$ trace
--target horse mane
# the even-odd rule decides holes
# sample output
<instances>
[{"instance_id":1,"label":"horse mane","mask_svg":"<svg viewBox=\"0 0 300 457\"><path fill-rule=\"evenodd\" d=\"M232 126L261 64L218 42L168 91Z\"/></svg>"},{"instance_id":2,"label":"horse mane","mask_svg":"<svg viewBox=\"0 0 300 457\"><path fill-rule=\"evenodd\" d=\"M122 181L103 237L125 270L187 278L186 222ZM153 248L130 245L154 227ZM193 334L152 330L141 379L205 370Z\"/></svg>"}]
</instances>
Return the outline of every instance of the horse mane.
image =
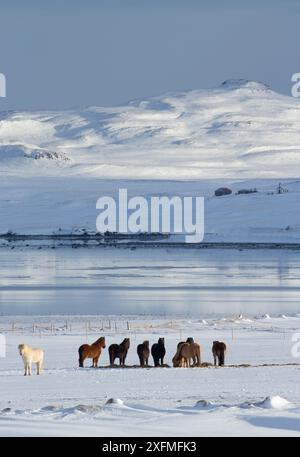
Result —
<instances>
[{"instance_id":1,"label":"horse mane","mask_svg":"<svg viewBox=\"0 0 300 457\"><path fill-rule=\"evenodd\" d=\"M101 336L103 337L101 337L92 344L95 345L96 345L104 341L105 337Z\"/></svg>"}]
</instances>

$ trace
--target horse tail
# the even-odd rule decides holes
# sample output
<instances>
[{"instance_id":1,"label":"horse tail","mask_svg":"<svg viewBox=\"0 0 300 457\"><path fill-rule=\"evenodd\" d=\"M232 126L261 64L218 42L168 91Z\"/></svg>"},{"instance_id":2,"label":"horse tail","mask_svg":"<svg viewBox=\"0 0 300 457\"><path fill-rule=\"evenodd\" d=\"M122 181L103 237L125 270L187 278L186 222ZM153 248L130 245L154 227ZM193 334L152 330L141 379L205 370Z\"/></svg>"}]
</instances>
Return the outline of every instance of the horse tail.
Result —
<instances>
[{"instance_id":1,"label":"horse tail","mask_svg":"<svg viewBox=\"0 0 300 457\"><path fill-rule=\"evenodd\" d=\"M78 350L79 355L79 359L78 361L79 363L79 367L83 367L84 358L83 353L83 349L84 349L82 345Z\"/></svg>"},{"instance_id":2,"label":"horse tail","mask_svg":"<svg viewBox=\"0 0 300 457\"><path fill-rule=\"evenodd\" d=\"M113 365L114 363L114 349L111 347L109 347L109 353L110 365Z\"/></svg>"}]
</instances>

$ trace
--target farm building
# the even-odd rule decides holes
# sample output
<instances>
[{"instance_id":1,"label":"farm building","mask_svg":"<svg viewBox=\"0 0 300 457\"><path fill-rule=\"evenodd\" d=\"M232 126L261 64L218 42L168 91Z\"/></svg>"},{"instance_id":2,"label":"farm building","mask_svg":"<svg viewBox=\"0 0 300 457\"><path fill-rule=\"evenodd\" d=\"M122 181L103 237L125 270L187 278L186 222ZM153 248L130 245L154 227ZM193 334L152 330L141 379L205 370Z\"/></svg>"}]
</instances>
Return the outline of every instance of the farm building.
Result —
<instances>
[{"instance_id":1,"label":"farm building","mask_svg":"<svg viewBox=\"0 0 300 457\"><path fill-rule=\"evenodd\" d=\"M215 196L220 197L218 196L223 196L232 194L232 190L228 188L223 187L218 189L215 192Z\"/></svg>"},{"instance_id":2,"label":"farm building","mask_svg":"<svg viewBox=\"0 0 300 457\"><path fill-rule=\"evenodd\" d=\"M256 188L252 189L242 189L237 192L238 195L247 194L257 193L258 192Z\"/></svg>"}]
</instances>

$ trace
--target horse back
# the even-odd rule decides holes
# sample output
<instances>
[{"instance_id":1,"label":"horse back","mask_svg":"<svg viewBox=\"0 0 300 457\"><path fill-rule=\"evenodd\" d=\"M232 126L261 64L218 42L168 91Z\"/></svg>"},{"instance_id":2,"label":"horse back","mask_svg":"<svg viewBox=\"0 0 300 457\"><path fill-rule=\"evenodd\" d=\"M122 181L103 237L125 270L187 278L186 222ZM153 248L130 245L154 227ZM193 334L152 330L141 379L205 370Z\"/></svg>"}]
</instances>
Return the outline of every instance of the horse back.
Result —
<instances>
[{"instance_id":1,"label":"horse back","mask_svg":"<svg viewBox=\"0 0 300 457\"><path fill-rule=\"evenodd\" d=\"M25 359L29 359L34 363L35 363L43 361L44 355L44 351L41 349L37 348L33 349L29 348L29 350L26 355Z\"/></svg>"},{"instance_id":2,"label":"horse back","mask_svg":"<svg viewBox=\"0 0 300 457\"><path fill-rule=\"evenodd\" d=\"M165 350L165 346L161 344L156 343L152 345L151 351L151 355L154 356L164 356L166 352Z\"/></svg>"},{"instance_id":3,"label":"horse back","mask_svg":"<svg viewBox=\"0 0 300 457\"><path fill-rule=\"evenodd\" d=\"M94 352L94 348L91 346L87 344L84 344L80 346L78 350L79 356L88 356L90 353Z\"/></svg>"}]
</instances>

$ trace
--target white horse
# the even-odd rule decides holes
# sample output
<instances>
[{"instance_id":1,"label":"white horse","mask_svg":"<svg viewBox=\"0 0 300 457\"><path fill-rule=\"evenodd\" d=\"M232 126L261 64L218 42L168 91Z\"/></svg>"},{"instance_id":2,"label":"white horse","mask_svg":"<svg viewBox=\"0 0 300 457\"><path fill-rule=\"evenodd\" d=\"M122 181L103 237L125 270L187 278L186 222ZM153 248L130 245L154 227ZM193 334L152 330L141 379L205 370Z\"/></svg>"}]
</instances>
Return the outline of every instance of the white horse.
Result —
<instances>
[{"instance_id":1,"label":"white horse","mask_svg":"<svg viewBox=\"0 0 300 457\"><path fill-rule=\"evenodd\" d=\"M43 369L44 351L41 349L34 349L29 346L25 344L20 344L18 347L19 351L24 363L25 371L24 375L31 375L31 367L32 363L36 363L37 367L37 375L40 375L42 373Z\"/></svg>"}]
</instances>

